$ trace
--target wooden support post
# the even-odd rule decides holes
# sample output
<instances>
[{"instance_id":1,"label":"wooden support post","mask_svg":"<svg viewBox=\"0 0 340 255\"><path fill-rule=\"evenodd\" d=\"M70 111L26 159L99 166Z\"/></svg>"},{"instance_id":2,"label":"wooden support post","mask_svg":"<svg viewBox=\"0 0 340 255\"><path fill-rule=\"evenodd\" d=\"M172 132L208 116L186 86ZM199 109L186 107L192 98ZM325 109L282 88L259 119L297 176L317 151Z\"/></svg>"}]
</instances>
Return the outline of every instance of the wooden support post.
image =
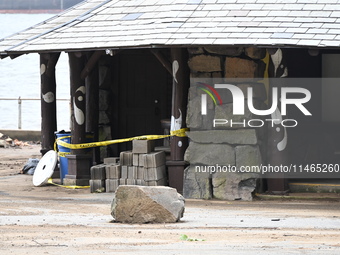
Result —
<instances>
[{"instance_id":1,"label":"wooden support post","mask_svg":"<svg viewBox=\"0 0 340 255\"><path fill-rule=\"evenodd\" d=\"M188 58L187 50L180 48L171 48L173 82L172 103L171 132L186 127L185 119L186 120L188 93L190 85L190 74L187 62ZM173 136L170 141L171 153L170 157L171 161L167 162L169 173L169 186L176 188L181 194L183 190L183 176L186 163L184 161L184 154L188 145L188 141L187 137L179 137Z\"/></svg>"},{"instance_id":2,"label":"wooden support post","mask_svg":"<svg viewBox=\"0 0 340 255\"><path fill-rule=\"evenodd\" d=\"M86 110L86 92L85 81L81 77L81 73L84 68L86 60L85 56L78 52L76 53L69 53L70 75L71 100L72 118L72 128L71 132L73 144L86 143L86 128L85 124ZM76 155L84 153L80 150L72 150L72 154Z\"/></svg>"},{"instance_id":3,"label":"wooden support post","mask_svg":"<svg viewBox=\"0 0 340 255\"><path fill-rule=\"evenodd\" d=\"M57 126L56 103L56 89L55 68L59 58L60 53L54 53L48 54L43 52L40 56L40 64L41 86L41 116L42 120L41 123L41 145L42 147L41 152L43 155L48 151L53 149L55 140L55 131L57 131Z\"/></svg>"},{"instance_id":4,"label":"wooden support post","mask_svg":"<svg viewBox=\"0 0 340 255\"><path fill-rule=\"evenodd\" d=\"M267 163L273 166L287 165L288 153L286 148L288 139L287 134L286 128L278 124L274 124L273 126L269 125L268 129L267 150ZM284 79L288 75L287 66L285 55L283 49L277 49L273 51L272 50L269 65L268 74L270 78L277 78ZM288 185L287 180L284 173L276 173L272 174L267 174L267 181L268 191L274 194L282 195L288 191ZM269 105L271 105L272 98L272 94L270 92L269 97ZM279 79L275 79L277 84L270 84L276 86L280 85L279 83ZM281 115L279 108L278 110L279 115ZM274 117L277 118L278 114Z\"/></svg>"},{"instance_id":5,"label":"wooden support post","mask_svg":"<svg viewBox=\"0 0 340 255\"><path fill-rule=\"evenodd\" d=\"M71 115L72 120L71 139L72 144L77 144L86 143L86 127L85 123L86 117L86 92L85 81L81 77L81 73L84 68L86 61L86 56L80 52L71 52L69 55L71 95ZM92 164L92 154L88 155L86 154L86 150L82 149L71 150L71 155L67 155L68 163L68 173L64 179L64 185L88 185L90 177L90 168Z\"/></svg>"},{"instance_id":6,"label":"wooden support post","mask_svg":"<svg viewBox=\"0 0 340 255\"><path fill-rule=\"evenodd\" d=\"M97 65L99 58L102 54L97 52L89 53L88 54L89 59L88 63L91 62L91 68L88 69L88 73L85 80L86 86L86 133L93 133L93 140L98 142L99 110L99 70ZM100 162L100 148L95 146L94 151L94 161L98 163Z\"/></svg>"}]
</instances>

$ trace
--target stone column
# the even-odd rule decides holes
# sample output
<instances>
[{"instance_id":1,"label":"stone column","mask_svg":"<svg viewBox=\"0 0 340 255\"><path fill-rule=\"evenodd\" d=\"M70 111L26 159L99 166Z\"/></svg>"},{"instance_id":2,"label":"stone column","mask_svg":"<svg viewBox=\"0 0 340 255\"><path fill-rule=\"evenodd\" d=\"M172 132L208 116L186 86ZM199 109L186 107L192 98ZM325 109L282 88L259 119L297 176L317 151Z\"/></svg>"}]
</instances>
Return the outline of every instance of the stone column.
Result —
<instances>
[{"instance_id":1,"label":"stone column","mask_svg":"<svg viewBox=\"0 0 340 255\"><path fill-rule=\"evenodd\" d=\"M185 160L191 164L185 169L184 188L183 196L187 198L201 198L208 199L213 198L229 200L251 200L253 192L257 186L258 174L240 172L240 168L260 166L264 161L263 147L265 126L257 128L248 126L248 121L254 119L262 119L262 116L256 116L248 108L248 88L253 91L251 101L257 110L263 109L267 97L265 85L259 82L264 76L266 66L262 59L266 56L266 50L257 48L229 47L209 47L189 49L190 54L189 63L192 78L189 93L187 124L191 130L188 135L190 139L190 144L185 154ZM232 113L235 108L233 98L222 91L214 88L215 84L222 83L232 84L238 92L244 96L244 111L242 115ZM229 120L225 124L217 127L213 125L214 119ZM206 95L206 108L202 109L202 99ZM237 124L231 125L231 120ZM216 94L221 95L219 99Z\"/></svg>"}]
</instances>

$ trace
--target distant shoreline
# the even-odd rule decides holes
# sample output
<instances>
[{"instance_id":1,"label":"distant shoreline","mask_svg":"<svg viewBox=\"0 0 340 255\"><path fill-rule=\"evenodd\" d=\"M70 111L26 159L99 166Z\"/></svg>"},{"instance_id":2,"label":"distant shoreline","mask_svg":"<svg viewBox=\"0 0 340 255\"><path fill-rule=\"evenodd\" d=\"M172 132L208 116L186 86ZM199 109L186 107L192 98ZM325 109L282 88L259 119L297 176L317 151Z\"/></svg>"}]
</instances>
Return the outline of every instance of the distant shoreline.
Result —
<instances>
[{"instance_id":1,"label":"distant shoreline","mask_svg":"<svg viewBox=\"0 0 340 255\"><path fill-rule=\"evenodd\" d=\"M55 13L59 13L63 11L64 10L58 9L34 9L26 10L14 9L8 10L10 9L2 10L4 9L0 10L0 14L36 14L51 13L51 14Z\"/></svg>"}]
</instances>

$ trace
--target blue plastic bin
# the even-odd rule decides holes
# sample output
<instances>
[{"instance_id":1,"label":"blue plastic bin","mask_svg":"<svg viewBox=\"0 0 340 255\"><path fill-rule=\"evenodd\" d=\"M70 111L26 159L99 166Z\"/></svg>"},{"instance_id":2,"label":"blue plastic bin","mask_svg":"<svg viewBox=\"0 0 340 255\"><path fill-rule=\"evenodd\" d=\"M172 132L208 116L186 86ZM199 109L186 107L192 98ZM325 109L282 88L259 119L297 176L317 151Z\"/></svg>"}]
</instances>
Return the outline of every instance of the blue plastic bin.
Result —
<instances>
[{"instance_id":1,"label":"blue plastic bin","mask_svg":"<svg viewBox=\"0 0 340 255\"><path fill-rule=\"evenodd\" d=\"M60 175L61 183L63 183L63 180L68 173L68 160L66 157L67 154L70 154L71 151L72 150L57 144L60 167ZM62 131L64 132L56 132L55 134L56 138L63 138L59 140L69 143L71 143L71 132L66 132ZM87 133L86 136L86 142L89 143L93 142L93 133ZM92 148L87 148L89 149L84 149L85 153L88 154L92 153Z\"/></svg>"}]
</instances>

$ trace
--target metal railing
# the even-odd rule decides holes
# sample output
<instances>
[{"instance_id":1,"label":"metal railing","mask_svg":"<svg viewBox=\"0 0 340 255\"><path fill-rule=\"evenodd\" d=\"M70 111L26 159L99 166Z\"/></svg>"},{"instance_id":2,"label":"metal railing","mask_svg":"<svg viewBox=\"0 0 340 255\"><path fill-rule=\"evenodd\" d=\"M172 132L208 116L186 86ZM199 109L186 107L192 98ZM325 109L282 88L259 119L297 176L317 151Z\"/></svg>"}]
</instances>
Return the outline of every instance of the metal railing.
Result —
<instances>
[{"instance_id":1,"label":"metal railing","mask_svg":"<svg viewBox=\"0 0 340 255\"><path fill-rule=\"evenodd\" d=\"M39 101L42 99L38 98L21 98L19 95L19 98L0 98L0 102L1 100L16 101L18 102L18 128L19 130L22 129L22 101ZM70 99L55 99L58 101L70 101Z\"/></svg>"}]
</instances>

